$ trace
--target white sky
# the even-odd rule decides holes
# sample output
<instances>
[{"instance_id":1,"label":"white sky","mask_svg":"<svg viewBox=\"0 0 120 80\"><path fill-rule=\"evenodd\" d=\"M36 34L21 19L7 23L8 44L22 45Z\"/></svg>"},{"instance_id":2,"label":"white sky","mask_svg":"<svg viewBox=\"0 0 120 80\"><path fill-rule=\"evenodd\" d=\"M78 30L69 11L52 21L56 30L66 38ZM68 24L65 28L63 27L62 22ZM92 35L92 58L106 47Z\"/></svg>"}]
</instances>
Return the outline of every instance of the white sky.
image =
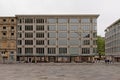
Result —
<instances>
[{"instance_id":1,"label":"white sky","mask_svg":"<svg viewBox=\"0 0 120 80\"><path fill-rule=\"evenodd\" d=\"M99 18L98 19L98 35L104 36L104 31L106 28L107 27L115 21L120 18L120 10L119 10L120 8L119 3L120 5L120 0L0 0L0 16L15 16L17 14L100 14Z\"/></svg>"}]
</instances>

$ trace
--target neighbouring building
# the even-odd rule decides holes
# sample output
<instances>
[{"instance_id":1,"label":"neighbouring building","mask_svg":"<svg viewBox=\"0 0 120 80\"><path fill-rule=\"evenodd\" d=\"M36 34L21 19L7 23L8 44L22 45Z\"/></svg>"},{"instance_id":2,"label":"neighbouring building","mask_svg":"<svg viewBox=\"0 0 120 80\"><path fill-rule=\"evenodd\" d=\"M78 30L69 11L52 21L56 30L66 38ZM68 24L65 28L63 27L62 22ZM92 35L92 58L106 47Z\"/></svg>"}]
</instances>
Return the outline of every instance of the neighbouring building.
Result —
<instances>
[{"instance_id":1,"label":"neighbouring building","mask_svg":"<svg viewBox=\"0 0 120 80\"><path fill-rule=\"evenodd\" d=\"M114 22L114 23L107 27L107 29L105 31L105 48L106 58L111 59L115 61L120 62L120 19L118 19L118 20Z\"/></svg>"},{"instance_id":2,"label":"neighbouring building","mask_svg":"<svg viewBox=\"0 0 120 80\"><path fill-rule=\"evenodd\" d=\"M16 61L16 18L14 17L0 17L0 62L3 62L1 63L6 62L12 62Z\"/></svg>"},{"instance_id":3,"label":"neighbouring building","mask_svg":"<svg viewBox=\"0 0 120 80\"><path fill-rule=\"evenodd\" d=\"M17 21L17 51L16 58L17 56L17 61L34 62L85 62L92 62L94 59L94 57L97 53L97 47L96 43L97 37L97 19L99 15L16 15Z\"/></svg>"}]
</instances>

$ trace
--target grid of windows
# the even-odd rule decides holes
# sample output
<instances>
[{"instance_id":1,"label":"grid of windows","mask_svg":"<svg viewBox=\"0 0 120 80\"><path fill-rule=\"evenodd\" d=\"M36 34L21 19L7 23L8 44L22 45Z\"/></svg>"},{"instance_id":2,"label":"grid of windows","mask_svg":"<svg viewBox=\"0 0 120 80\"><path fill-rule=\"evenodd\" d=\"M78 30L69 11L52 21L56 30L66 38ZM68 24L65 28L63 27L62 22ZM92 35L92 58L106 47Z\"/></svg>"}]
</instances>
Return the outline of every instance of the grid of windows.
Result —
<instances>
[{"instance_id":1,"label":"grid of windows","mask_svg":"<svg viewBox=\"0 0 120 80\"><path fill-rule=\"evenodd\" d=\"M71 25L70 28L71 31L77 31L78 30L78 26L76 25Z\"/></svg>"},{"instance_id":2,"label":"grid of windows","mask_svg":"<svg viewBox=\"0 0 120 80\"><path fill-rule=\"evenodd\" d=\"M49 39L48 41L48 45L56 45L56 39Z\"/></svg>"},{"instance_id":3,"label":"grid of windows","mask_svg":"<svg viewBox=\"0 0 120 80\"><path fill-rule=\"evenodd\" d=\"M22 53L22 48L17 48L17 53L20 54Z\"/></svg>"},{"instance_id":4,"label":"grid of windows","mask_svg":"<svg viewBox=\"0 0 120 80\"><path fill-rule=\"evenodd\" d=\"M58 31L67 31L67 26L63 25L58 25Z\"/></svg>"},{"instance_id":5,"label":"grid of windows","mask_svg":"<svg viewBox=\"0 0 120 80\"><path fill-rule=\"evenodd\" d=\"M48 24L49 23L53 23L52 24L57 22L57 19L51 18L47 19Z\"/></svg>"},{"instance_id":6,"label":"grid of windows","mask_svg":"<svg viewBox=\"0 0 120 80\"><path fill-rule=\"evenodd\" d=\"M33 40L25 40L25 45L33 45Z\"/></svg>"},{"instance_id":7,"label":"grid of windows","mask_svg":"<svg viewBox=\"0 0 120 80\"><path fill-rule=\"evenodd\" d=\"M58 22L59 23L68 23L68 19L61 18L61 20L59 17Z\"/></svg>"},{"instance_id":8,"label":"grid of windows","mask_svg":"<svg viewBox=\"0 0 120 80\"><path fill-rule=\"evenodd\" d=\"M90 54L90 48L82 48L82 54Z\"/></svg>"},{"instance_id":9,"label":"grid of windows","mask_svg":"<svg viewBox=\"0 0 120 80\"><path fill-rule=\"evenodd\" d=\"M44 19L36 19L36 23L44 23Z\"/></svg>"},{"instance_id":10,"label":"grid of windows","mask_svg":"<svg viewBox=\"0 0 120 80\"><path fill-rule=\"evenodd\" d=\"M56 30L56 26L54 25L48 25L47 29L49 30L47 31L55 31Z\"/></svg>"},{"instance_id":11,"label":"grid of windows","mask_svg":"<svg viewBox=\"0 0 120 80\"><path fill-rule=\"evenodd\" d=\"M28 31L32 31L33 29L33 25L25 25L25 30Z\"/></svg>"},{"instance_id":12,"label":"grid of windows","mask_svg":"<svg viewBox=\"0 0 120 80\"><path fill-rule=\"evenodd\" d=\"M22 40L18 40L17 43L17 45L22 45Z\"/></svg>"},{"instance_id":13,"label":"grid of windows","mask_svg":"<svg viewBox=\"0 0 120 80\"><path fill-rule=\"evenodd\" d=\"M44 40L36 40L36 45L44 45Z\"/></svg>"},{"instance_id":14,"label":"grid of windows","mask_svg":"<svg viewBox=\"0 0 120 80\"><path fill-rule=\"evenodd\" d=\"M90 45L90 40L83 40L83 45Z\"/></svg>"},{"instance_id":15,"label":"grid of windows","mask_svg":"<svg viewBox=\"0 0 120 80\"><path fill-rule=\"evenodd\" d=\"M86 18L82 18L84 19L81 19L81 23L90 23L90 19Z\"/></svg>"},{"instance_id":16,"label":"grid of windows","mask_svg":"<svg viewBox=\"0 0 120 80\"><path fill-rule=\"evenodd\" d=\"M22 25L18 25L17 28L18 31L21 31L22 29Z\"/></svg>"},{"instance_id":17,"label":"grid of windows","mask_svg":"<svg viewBox=\"0 0 120 80\"><path fill-rule=\"evenodd\" d=\"M70 23L79 23L79 20L75 18L71 18L70 21Z\"/></svg>"},{"instance_id":18,"label":"grid of windows","mask_svg":"<svg viewBox=\"0 0 120 80\"><path fill-rule=\"evenodd\" d=\"M44 33L40 32L42 33L36 33L36 38L44 38Z\"/></svg>"},{"instance_id":19,"label":"grid of windows","mask_svg":"<svg viewBox=\"0 0 120 80\"><path fill-rule=\"evenodd\" d=\"M26 18L25 21L25 23L33 23L33 19L31 18Z\"/></svg>"},{"instance_id":20,"label":"grid of windows","mask_svg":"<svg viewBox=\"0 0 120 80\"><path fill-rule=\"evenodd\" d=\"M33 48L25 48L25 54L33 54Z\"/></svg>"},{"instance_id":21,"label":"grid of windows","mask_svg":"<svg viewBox=\"0 0 120 80\"><path fill-rule=\"evenodd\" d=\"M18 36L17 34L18 38L22 38L22 33L19 33L18 31Z\"/></svg>"},{"instance_id":22,"label":"grid of windows","mask_svg":"<svg viewBox=\"0 0 120 80\"><path fill-rule=\"evenodd\" d=\"M36 48L36 53L39 54L44 54L44 48Z\"/></svg>"},{"instance_id":23,"label":"grid of windows","mask_svg":"<svg viewBox=\"0 0 120 80\"><path fill-rule=\"evenodd\" d=\"M82 30L87 31L85 30L90 31L90 26L82 26Z\"/></svg>"},{"instance_id":24,"label":"grid of windows","mask_svg":"<svg viewBox=\"0 0 120 80\"><path fill-rule=\"evenodd\" d=\"M56 54L56 48L48 48L48 54Z\"/></svg>"},{"instance_id":25,"label":"grid of windows","mask_svg":"<svg viewBox=\"0 0 120 80\"><path fill-rule=\"evenodd\" d=\"M48 34L48 38L56 38L56 32L49 32Z\"/></svg>"},{"instance_id":26,"label":"grid of windows","mask_svg":"<svg viewBox=\"0 0 120 80\"><path fill-rule=\"evenodd\" d=\"M90 33L88 32L83 32L82 35L83 38L90 38Z\"/></svg>"}]
</instances>

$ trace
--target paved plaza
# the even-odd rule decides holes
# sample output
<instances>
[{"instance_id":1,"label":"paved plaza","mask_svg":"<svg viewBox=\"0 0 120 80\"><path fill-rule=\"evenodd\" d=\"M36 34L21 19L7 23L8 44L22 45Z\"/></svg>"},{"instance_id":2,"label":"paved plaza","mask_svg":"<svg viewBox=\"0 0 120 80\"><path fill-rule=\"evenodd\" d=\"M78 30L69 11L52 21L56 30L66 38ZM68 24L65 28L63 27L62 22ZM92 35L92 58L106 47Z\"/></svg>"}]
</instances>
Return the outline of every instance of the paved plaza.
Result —
<instances>
[{"instance_id":1,"label":"paved plaza","mask_svg":"<svg viewBox=\"0 0 120 80\"><path fill-rule=\"evenodd\" d=\"M0 64L0 80L120 80L120 64L108 64L92 63L94 64L90 63L66 63L68 64L62 63L47 63L31 64L33 63L29 64L30 63L26 64Z\"/></svg>"}]
</instances>

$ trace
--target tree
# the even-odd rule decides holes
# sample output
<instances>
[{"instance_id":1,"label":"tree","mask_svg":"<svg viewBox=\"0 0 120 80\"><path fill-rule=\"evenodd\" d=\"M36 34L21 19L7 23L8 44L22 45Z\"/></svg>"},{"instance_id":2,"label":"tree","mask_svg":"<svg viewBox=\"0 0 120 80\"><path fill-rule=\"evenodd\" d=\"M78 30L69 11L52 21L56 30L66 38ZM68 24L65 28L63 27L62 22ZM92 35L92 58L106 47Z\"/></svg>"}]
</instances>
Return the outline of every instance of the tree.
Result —
<instances>
[{"instance_id":1,"label":"tree","mask_svg":"<svg viewBox=\"0 0 120 80\"><path fill-rule=\"evenodd\" d=\"M102 55L103 57L105 54L105 41L104 37L98 36L97 39L97 49L99 56L100 59Z\"/></svg>"}]
</instances>

